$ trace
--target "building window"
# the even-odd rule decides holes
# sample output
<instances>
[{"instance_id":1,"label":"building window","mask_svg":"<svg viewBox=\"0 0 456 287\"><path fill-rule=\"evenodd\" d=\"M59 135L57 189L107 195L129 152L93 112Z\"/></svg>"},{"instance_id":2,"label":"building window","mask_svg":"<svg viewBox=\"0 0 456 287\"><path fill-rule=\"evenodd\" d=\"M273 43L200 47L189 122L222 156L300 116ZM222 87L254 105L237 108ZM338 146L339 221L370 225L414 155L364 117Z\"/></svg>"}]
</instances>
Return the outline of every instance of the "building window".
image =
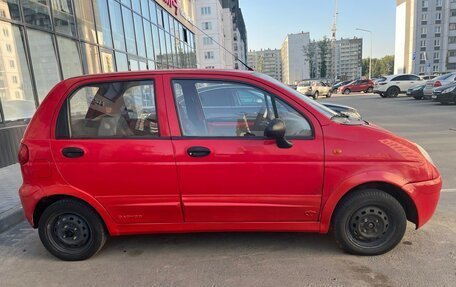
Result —
<instances>
[{"instance_id":1,"label":"building window","mask_svg":"<svg viewBox=\"0 0 456 287\"><path fill-rule=\"evenodd\" d=\"M15 85L16 84L18 83L18 79L17 76L13 75L15 76L12 76L12 81Z\"/></svg>"},{"instance_id":2,"label":"building window","mask_svg":"<svg viewBox=\"0 0 456 287\"><path fill-rule=\"evenodd\" d=\"M441 13L436 13L435 16L435 20L441 20Z\"/></svg>"},{"instance_id":3,"label":"building window","mask_svg":"<svg viewBox=\"0 0 456 287\"><path fill-rule=\"evenodd\" d=\"M422 13L422 19L420 20L424 21L427 21L427 13Z\"/></svg>"},{"instance_id":4,"label":"building window","mask_svg":"<svg viewBox=\"0 0 456 287\"><path fill-rule=\"evenodd\" d=\"M210 37L204 37L203 40L203 44L206 45L212 45L213 43L213 39Z\"/></svg>"},{"instance_id":5,"label":"building window","mask_svg":"<svg viewBox=\"0 0 456 287\"><path fill-rule=\"evenodd\" d=\"M425 66L421 65L419 68L419 72L420 74L424 74L425 72Z\"/></svg>"},{"instance_id":6,"label":"building window","mask_svg":"<svg viewBox=\"0 0 456 287\"><path fill-rule=\"evenodd\" d=\"M421 34L427 34L427 27L422 27L421 30Z\"/></svg>"},{"instance_id":7,"label":"building window","mask_svg":"<svg viewBox=\"0 0 456 287\"><path fill-rule=\"evenodd\" d=\"M439 66L438 65L434 65L433 68L433 72L439 72Z\"/></svg>"},{"instance_id":8,"label":"building window","mask_svg":"<svg viewBox=\"0 0 456 287\"><path fill-rule=\"evenodd\" d=\"M455 17L456 15L456 9L452 9L450 12L450 16L452 17Z\"/></svg>"},{"instance_id":9,"label":"building window","mask_svg":"<svg viewBox=\"0 0 456 287\"><path fill-rule=\"evenodd\" d=\"M202 7L201 10L201 14L204 15L210 15L211 13L211 7Z\"/></svg>"},{"instance_id":10,"label":"building window","mask_svg":"<svg viewBox=\"0 0 456 287\"><path fill-rule=\"evenodd\" d=\"M53 12L54 22L55 31L64 34L75 37L76 35L76 25L75 20L72 3L74 1L68 0L62 0L58 1L52 1L52 8Z\"/></svg>"},{"instance_id":11,"label":"building window","mask_svg":"<svg viewBox=\"0 0 456 287\"><path fill-rule=\"evenodd\" d=\"M6 49L10 54L12 51L12 46L10 44L6 44Z\"/></svg>"},{"instance_id":12,"label":"building window","mask_svg":"<svg viewBox=\"0 0 456 287\"><path fill-rule=\"evenodd\" d=\"M449 50L448 52L448 56L451 57L456 57L456 50Z\"/></svg>"},{"instance_id":13,"label":"building window","mask_svg":"<svg viewBox=\"0 0 456 287\"><path fill-rule=\"evenodd\" d=\"M9 60L9 64L10 68L15 68L15 64L14 60Z\"/></svg>"},{"instance_id":14,"label":"building window","mask_svg":"<svg viewBox=\"0 0 456 287\"><path fill-rule=\"evenodd\" d=\"M214 52L212 51L208 51L210 52L205 52L204 54L204 58L207 59L214 59Z\"/></svg>"},{"instance_id":15,"label":"building window","mask_svg":"<svg viewBox=\"0 0 456 287\"><path fill-rule=\"evenodd\" d=\"M119 20L122 19L121 12L121 5L115 1L113 0L109 0L108 4L109 4L110 17L112 28L114 47L116 49L120 50L125 51L125 44L124 31L122 21Z\"/></svg>"},{"instance_id":16,"label":"building window","mask_svg":"<svg viewBox=\"0 0 456 287\"><path fill-rule=\"evenodd\" d=\"M422 3L422 8L428 8L428 3L429 5L428 0L423 0Z\"/></svg>"},{"instance_id":17,"label":"building window","mask_svg":"<svg viewBox=\"0 0 456 287\"><path fill-rule=\"evenodd\" d=\"M95 20L97 28L98 38L99 44L109 48L113 48L113 43L111 33L111 27L109 15L108 11L108 7L107 0L98 0L94 2L94 6Z\"/></svg>"},{"instance_id":18,"label":"building window","mask_svg":"<svg viewBox=\"0 0 456 287\"><path fill-rule=\"evenodd\" d=\"M456 30L456 23L450 23L449 26L449 30Z\"/></svg>"},{"instance_id":19,"label":"building window","mask_svg":"<svg viewBox=\"0 0 456 287\"><path fill-rule=\"evenodd\" d=\"M436 47L440 47L440 39L435 39L434 42L434 46Z\"/></svg>"},{"instance_id":20,"label":"building window","mask_svg":"<svg viewBox=\"0 0 456 287\"><path fill-rule=\"evenodd\" d=\"M7 28L3 28L3 34L5 38L8 38L9 36L9 32Z\"/></svg>"},{"instance_id":21,"label":"building window","mask_svg":"<svg viewBox=\"0 0 456 287\"><path fill-rule=\"evenodd\" d=\"M426 61L426 52L422 52L424 53L420 53L420 60L422 61Z\"/></svg>"},{"instance_id":22,"label":"building window","mask_svg":"<svg viewBox=\"0 0 456 287\"><path fill-rule=\"evenodd\" d=\"M122 7L122 12L124 28L125 32L127 52L135 55L137 54L136 45L135 33L133 21L133 15L131 10L125 7Z\"/></svg>"},{"instance_id":23,"label":"building window","mask_svg":"<svg viewBox=\"0 0 456 287\"><path fill-rule=\"evenodd\" d=\"M87 4L86 0L78 0L74 2L78 28L80 40L81 39L89 42L96 43L96 39L95 21L92 6Z\"/></svg>"},{"instance_id":24,"label":"building window","mask_svg":"<svg viewBox=\"0 0 456 287\"><path fill-rule=\"evenodd\" d=\"M441 27L440 26L436 26L435 29L435 33L438 33L436 34L441 33Z\"/></svg>"},{"instance_id":25,"label":"building window","mask_svg":"<svg viewBox=\"0 0 456 287\"><path fill-rule=\"evenodd\" d=\"M424 48L425 46L426 48L426 40L421 40L420 43L420 47Z\"/></svg>"},{"instance_id":26,"label":"building window","mask_svg":"<svg viewBox=\"0 0 456 287\"><path fill-rule=\"evenodd\" d=\"M26 0L21 1L24 14L25 22L29 24L39 28L48 30L52 30L52 28L48 3L48 1ZM3 3L6 1L2 1Z\"/></svg>"},{"instance_id":27,"label":"building window","mask_svg":"<svg viewBox=\"0 0 456 287\"><path fill-rule=\"evenodd\" d=\"M449 44L455 44L456 42L456 36L451 36L448 38Z\"/></svg>"},{"instance_id":28,"label":"building window","mask_svg":"<svg viewBox=\"0 0 456 287\"><path fill-rule=\"evenodd\" d=\"M434 52L434 60L439 60L440 58L440 52Z\"/></svg>"},{"instance_id":29,"label":"building window","mask_svg":"<svg viewBox=\"0 0 456 287\"><path fill-rule=\"evenodd\" d=\"M442 0L436 0L436 6L438 7L442 7Z\"/></svg>"},{"instance_id":30,"label":"building window","mask_svg":"<svg viewBox=\"0 0 456 287\"><path fill-rule=\"evenodd\" d=\"M77 42L70 39L58 36L57 41L59 48L61 64L62 71L64 79L72 77L79 76L83 74L81 61L80 58L80 53L79 46Z\"/></svg>"},{"instance_id":31,"label":"building window","mask_svg":"<svg viewBox=\"0 0 456 287\"><path fill-rule=\"evenodd\" d=\"M203 22L202 25L203 30L212 30L212 22Z\"/></svg>"}]
</instances>

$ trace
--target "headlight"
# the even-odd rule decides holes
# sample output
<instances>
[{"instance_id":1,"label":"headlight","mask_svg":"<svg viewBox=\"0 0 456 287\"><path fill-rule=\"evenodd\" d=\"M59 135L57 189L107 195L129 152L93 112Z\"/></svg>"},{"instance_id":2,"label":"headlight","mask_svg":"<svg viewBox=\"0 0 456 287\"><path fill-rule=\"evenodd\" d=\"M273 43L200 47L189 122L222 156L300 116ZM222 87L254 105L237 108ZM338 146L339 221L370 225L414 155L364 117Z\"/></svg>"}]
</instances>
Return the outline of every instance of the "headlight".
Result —
<instances>
[{"instance_id":1,"label":"headlight","mask_svg":"<svg viewBox=\"0 0 456 287\"><path fill-rule=\"evenodd\" d=\"M430 155L429 154L424 148L417 144L415 144L420 151L423 156L430 162L433 164L434 164L434 163Z\"/></svg>"},{"instance_id":2,"label":"headlight","mask_svg":"<svg viewBox=\"0 0 456 287\"><path fill-rule=\"evenodd\" d=\"M456 87L450 87L452 88L448 88L442 91L443 94L449 93L453 92L456 88Z\"/></svg>"}]
</instances>

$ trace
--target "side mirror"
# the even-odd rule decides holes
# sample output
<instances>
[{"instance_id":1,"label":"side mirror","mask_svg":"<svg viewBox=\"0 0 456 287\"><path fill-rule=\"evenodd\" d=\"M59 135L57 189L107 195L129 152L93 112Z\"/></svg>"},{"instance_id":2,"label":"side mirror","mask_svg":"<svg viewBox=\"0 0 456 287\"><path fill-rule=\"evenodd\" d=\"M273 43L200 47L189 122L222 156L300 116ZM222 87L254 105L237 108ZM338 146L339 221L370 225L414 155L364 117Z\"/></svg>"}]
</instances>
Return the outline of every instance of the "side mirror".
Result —
<instances>
[{"instance_id":1,"label":"side mirror","mask_svg":"<svg viewBox=\"0 0 456 287\"><path fill-rule=\"evenodd\" d=\"M286 149L290 148L294 145L292 143L285 139L286 127L285 122L279 119L272 119L268 125L265 130L264 135L269 138L275 139L279 148Z\"/></svg>"}]
</instances>

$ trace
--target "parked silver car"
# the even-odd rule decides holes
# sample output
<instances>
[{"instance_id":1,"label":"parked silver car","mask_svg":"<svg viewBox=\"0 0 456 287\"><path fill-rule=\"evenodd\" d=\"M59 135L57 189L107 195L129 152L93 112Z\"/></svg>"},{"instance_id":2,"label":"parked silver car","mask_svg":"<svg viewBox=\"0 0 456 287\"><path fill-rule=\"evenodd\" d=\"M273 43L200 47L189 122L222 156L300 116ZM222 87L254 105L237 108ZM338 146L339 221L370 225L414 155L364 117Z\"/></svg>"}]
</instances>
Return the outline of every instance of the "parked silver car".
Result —
<instances>
[{"instance_id":1,"label":"parked silver car","mask_svg":"<svg viewBox=\"0 0 456 287\"><path fill-rule=\"evenodd\" d=\"M432 99L433 89L436 88L450 84L456 81L456 72L452 72L440 76L426 82L426 85L423 91L423 92L424 99Z\"/></svg>"}]
</instances>

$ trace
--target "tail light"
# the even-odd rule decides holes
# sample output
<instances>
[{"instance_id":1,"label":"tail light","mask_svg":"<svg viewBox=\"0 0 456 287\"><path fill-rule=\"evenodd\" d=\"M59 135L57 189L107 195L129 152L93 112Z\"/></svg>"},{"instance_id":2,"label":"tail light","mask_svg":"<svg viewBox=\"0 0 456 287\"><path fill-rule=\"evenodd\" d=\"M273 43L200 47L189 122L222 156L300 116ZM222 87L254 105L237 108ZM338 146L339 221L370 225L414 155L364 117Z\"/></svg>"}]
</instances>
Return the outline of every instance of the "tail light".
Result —
<instances>
[{"instance_id":1,"label":"tail light","mask_svg":"<svg viewBox=\"0 0 456 287\"><path fill-rule=\"evenodd\" d=\"M19 149L18 156L18 160L21 165L22 165L26 164L29 160L29 151L28 147L24 144L21 144Z\"/></svg>"},{"instance_id":2,"label":"tail light","mask_svg":"<svg viewBox=\"0 0 456 287\"><path fill-rule=\"evenodd\" d=\"M434 87L438 87L442 86L442 83L440 81L436 81L434 84Z\"/></svg>"}]
</instances>

